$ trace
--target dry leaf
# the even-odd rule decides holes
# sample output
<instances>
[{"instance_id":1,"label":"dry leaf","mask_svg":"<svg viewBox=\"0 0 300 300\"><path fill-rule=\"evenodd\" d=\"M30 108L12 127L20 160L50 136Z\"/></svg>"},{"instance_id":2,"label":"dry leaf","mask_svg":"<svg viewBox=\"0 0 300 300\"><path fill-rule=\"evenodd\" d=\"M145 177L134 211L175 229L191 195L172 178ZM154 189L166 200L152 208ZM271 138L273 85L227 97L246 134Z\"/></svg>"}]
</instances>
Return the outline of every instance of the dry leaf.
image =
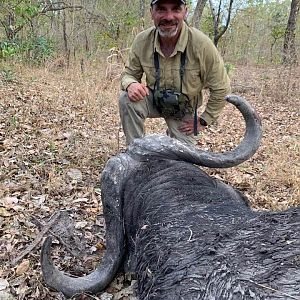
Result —
<instances>
[{"instance_id":1,"label":"dry leaf","mask_svg":"<svg viewBox=\"0 0 300 300\"><path fill-rule=\"evenodd\" d=\"M0 278L0 291L6 289L8 286L9 288L9 282L5 279Z\"/></svg>"},{"instance_id":2,"label":"dry leaf","mask_svg":"<svg viewBox=\"0 0 300 300\"><path fill-rule=\"evenodd\" d=\"M87 226L88 224L88 222L84 221L79 221L81 222L76 222L75 225L76 230L77 229L81 229Z\"/></svg>"},{"instance_id":3,"label":"dry leaf","mask_svg":"<svg viewBox=\"0 0 300 300\"><path fill-rule=\"evenodd\" d=\"M101 293L100 299L103 300L112 300L114 298L113 295L106 292L105 291L102 295Z\"/></svg>"},{"instance_id":4,"label":"dry leaf","mask_svg":"<svg viewBox=\"0 0 300 300\"><path fill-rule=\"evenodd\" d=\"M133 296L134 293L133 290L132 286L128 286L130 287L123 288L122 290L118 292L114 295L114 299L117 300L127 299L132 296Z\"/></svg>"},{"instance_id":5,"label":"dry leaf","mask_svg":"<svg viewBox=\"0 0 300 300\"><path fill-rule=\"evenodd\" d=\"M96 248L99 250L105 250L106 248L105 244L103 242L99 242L96 244Z\"/></svg>"},{"instance_id":6,"label":"dry leaf","mask_svg":"<svg viewBox=\"0 0 300 300\"><path fill-rule=\"evenodd\" d=\"M13 295L7 292L8 291L3 290L4 291L0 291L0 300L14 300L16 299L12 296Z\"/></svg>"},{"instance_id":7,"label":"dry leaf","mask_svg":"<svg viewBox=\"0 0 300 300\"><path fill-rule=\"evenodd\" d=\"M0 216L3 217L10 217L12 214L8 212L5 208L1 207L0 208Z\"/></svg>"},{"instance_id":8,"label":"dry leaf","mask_svg":"<svg viewBox=\"0 0 300 300\"><path fill-rule=\"evenodd\" d=\"M12 208L13 206L19 202L19 199L16 197L5 197L1 199L0 198L0 202L1 206L3 206L8 209Z\"/></svg>"},{"instance_id":9,"label":"dry leaf","mask_svg":"<svg viewBox=\"0 0 300 300\"><path fill-rule=\"evenodd\" d=\"M87 198L78 198L72 201L74 203L86 202L86 203L90 200Z\"/></svg>"},{"instance_id":10,"label":"dry leaf","mask_svg":"<svg viewBox=\"0 0 300 300\"><path fill-rule=\"evenodd\" d=\"M67 175L72 181L81 182L82 180L82 172L80 170L76 169L69 169L67 173Z\"/></svg>"},{"instance_id":11,"label":"dry leaf","mask_svg":"<svg viewBox=\"0 0 300 300\"><path fill-rule=\"evenodd\" d=\"M54 295L36 279L40 277L40 267L37 260L32 260L31 265L26 274L19 276L18 282L14 281L15 272L8 271L10 258L17 256L37 233L28 223L32 217L41 221L40 227L47 223L51 214L58 209L71 209L77 222L89 220L95 223L85 236L89 248L103 238L105 226L103 217L94 218L102 212L99 174L108 158L120 151L125 150L124 135L119 126L117 99L119 92L119 82L112 84L101 77L101 66L97 66L96 70L90 69L91 73L82 80L82 74L71 68L66 72L49 72L47 68L30 68L19 65L16 74L20 74L20 84L0 84L0 207L6 208L5 214L12 214L11 218L0 216L0 222L4 229L4 233L0 238L4 246L0 251L2 272L0 278L7 279L13 294L22 293L18 299L60 299L53 291ZM261 147L256 155L240 167L220 170L205 170L210 174L238 188L242 182L244 191L254 207L269 209L280 209L299 204L299 165L300 147L298 135L299 131L299 107L295 104L299 99L299 72L289 68L273 67L256 68L247 63L247 66L236 65L237 69L232 78L233 90L251 102L261 116L264 129L264 136ZM225 151L238 141L243 131L241 119L233 107L227 105L217 125L211 126L201 134L199 146L202 150ZM146 119L147 133L165 133L166 125L163 119ZM71 201L88 197L90 201L75 204ZM24 281L22 288L16 291L20 280ZM31 254L39 256L38 246ZM251 86L251 90L239 91L238 89ZM265 86L266 80L260 80L266 75L270 78ZM246 178L245 172L254 174ZM104 244L99 243L97 247L102 248ZM71 178L66 174L71 170ZM73 268L69 264L65 270ZM90 191L94 191L90 197Z\"/></svg>"},{"instance_id":12,"label":"dry leaf","mask_svg":"<svg viewBox=\"0 0 300 300\"><path fill-rule=\"evenodd\" d=\"M30 261L28 260L23 260L21 264L19 265L18 266L16 270L16 275L21 275L27 272L30 266Z\"/></svg>"}]
</instances>

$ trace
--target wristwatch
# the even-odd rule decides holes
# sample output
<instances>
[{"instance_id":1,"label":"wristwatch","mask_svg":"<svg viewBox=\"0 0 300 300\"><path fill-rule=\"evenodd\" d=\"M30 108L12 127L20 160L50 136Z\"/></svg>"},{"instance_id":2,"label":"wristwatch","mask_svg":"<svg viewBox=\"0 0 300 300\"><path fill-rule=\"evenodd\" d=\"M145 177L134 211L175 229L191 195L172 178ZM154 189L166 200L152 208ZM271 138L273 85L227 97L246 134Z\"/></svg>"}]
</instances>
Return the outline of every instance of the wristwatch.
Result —
<instances>
[{"instance_id":1,"label":"wristwatch","mask_svg":"<svg viewBox=\"0 0 300 300\"><path fill-rule=\"evenodd\" d=\"M207 122L203 119L201 117L200 119L199 122L200 120L200 125L203 126L208 126Z\"/></svg>"}]
</instances>

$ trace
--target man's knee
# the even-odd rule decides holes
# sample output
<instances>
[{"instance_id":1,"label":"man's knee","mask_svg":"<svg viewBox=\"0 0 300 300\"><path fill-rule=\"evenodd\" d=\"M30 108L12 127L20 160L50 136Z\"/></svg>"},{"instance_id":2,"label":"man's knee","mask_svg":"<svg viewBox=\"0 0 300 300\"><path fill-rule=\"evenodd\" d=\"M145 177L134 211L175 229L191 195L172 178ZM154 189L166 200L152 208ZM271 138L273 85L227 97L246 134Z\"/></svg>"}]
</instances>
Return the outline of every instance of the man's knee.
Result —
<instances>
[{"instance_id":1,"label":"man's knee","mask_svg":"<svg viewBox=\"0 0 300 300\"><path fill-rule=\"evenodd\" d=\"M129 94L125 91L121 91L119 98L119 107L122 108L126 106L130 101L128 95Z\"/></svg>"},{"instance_id":2,"label":"man's knee","mask_svg":"<svg viewBox=\"0 0 300 300\"><path fill-rule=\"evenodd\" d=\"M137 101L131 101L128 96L127 92L122 91L119 98L119 108L121 117L125 115L130 115L131 118L139 118L146 119L149 115L148 107L147 103L148 99L146 95L143 100Z\"/></svg>"},{"instance_id":3,"label":"man's knee","mask_svg":"<svg viewBox=\"0 0 300 300\"><path fill-rule=\"evenodd\" d=\"M182 123L182 120L166 119L165 118L168 128L168 134L169 136L178 140L184 143L195 145L197 144L199 137L192 134L191 135L187 135L183 132L182 132L178 129Z\"/></svg>"}]
</instances>

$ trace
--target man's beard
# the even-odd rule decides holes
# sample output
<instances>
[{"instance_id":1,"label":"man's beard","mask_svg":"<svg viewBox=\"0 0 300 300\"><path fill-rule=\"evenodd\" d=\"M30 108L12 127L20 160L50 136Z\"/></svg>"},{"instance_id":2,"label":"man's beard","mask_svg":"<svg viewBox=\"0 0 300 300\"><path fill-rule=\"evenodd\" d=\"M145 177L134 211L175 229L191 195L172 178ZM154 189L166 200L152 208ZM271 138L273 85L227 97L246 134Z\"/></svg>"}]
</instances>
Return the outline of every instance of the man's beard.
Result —
<instances>
[{"instance_id":1,"label":"man's beard","mask_svg":"<svg viewBox=\"0 0 300 300\"><path fill-rule=\"evenodd\" d=\"M163 20L158 24L157 28L158 32L161 37L168 37L168 38L176 36L178 32L178 22L171 22ZM169 31L170 30L164 30L159 26L162 25L176 25L176 28Z\"/></svg>"}]
</instances>

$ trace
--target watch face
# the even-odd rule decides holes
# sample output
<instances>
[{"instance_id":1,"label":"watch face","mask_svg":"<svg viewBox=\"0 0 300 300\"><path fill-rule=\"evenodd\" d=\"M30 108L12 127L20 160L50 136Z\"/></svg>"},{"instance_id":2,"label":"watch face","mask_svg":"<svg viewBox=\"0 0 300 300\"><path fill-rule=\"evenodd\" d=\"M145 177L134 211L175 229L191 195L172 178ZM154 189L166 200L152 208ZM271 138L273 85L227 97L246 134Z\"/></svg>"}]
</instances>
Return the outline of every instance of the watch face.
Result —
<instances>
[{"instance_id":1,"label":"watch face","mask_svg":"<svg viewBox=\"0 0 300 300\"><path fill-rule=\"evenodd\" d=\"M207 123L204 119L200 118L200 124L203 126L207 126Z\"/></svg>"}]
</instances>

